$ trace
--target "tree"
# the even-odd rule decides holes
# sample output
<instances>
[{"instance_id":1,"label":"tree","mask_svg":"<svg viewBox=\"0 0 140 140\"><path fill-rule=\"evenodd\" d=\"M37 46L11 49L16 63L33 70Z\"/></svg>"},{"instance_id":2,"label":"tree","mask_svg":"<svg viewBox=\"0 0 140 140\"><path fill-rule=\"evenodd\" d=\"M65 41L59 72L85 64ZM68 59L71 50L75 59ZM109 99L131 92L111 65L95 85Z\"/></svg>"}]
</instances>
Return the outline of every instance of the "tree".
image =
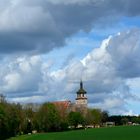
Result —
<instances>
[{"instance_id":1,"label":"tree","mask_svg":"<svg viewBox=\"0 0 140 140\"><path fill-rule=\"evenodd\" d=\"M86 123L90 125L94 125L94 127L97 125L101 125L102 119L102 113L100 109L89 109L87 113L86 119Z\"/></svg>"},{"instance_id":2,"label":"tree","mask_svg":"<svg viewBox=\"0 0 140 140\"><path fill-rule=\"evenodd\" d=\"M108 121L115 122L115 125L122 125L122 120L121 122L122 116L118 115L120 116L110 116L108 119Z\"/></svg>"},{"instance_id":3,"label":"tree","mask_svg":"<svg viewBox=\"0 0 140 140\"><path fill-rule=\"evenodd\" d=\"M78 125L79 124L83 125L85 122L85 121L81 113L79 112L70 112L68 116L68 121L71 126L74 126L75 129Z\"/></svg>"},{"instance_id":4,"label":"tree","mask_svg":"<svg viewBox=\"0 0 140 140\"><path fill-rule=\"evenodd\" d=\"M38 125L39 132L40 131L45 131L43 132L52 131L58 131L60 128L60 117L58 112L54 105L50 103L47 103L43 104L37 113L36 117Z\"/></svg>"},{"instance_id":5,"label":"tree","mask_svg":"<svg viewBox=\"0 0 140 140\"><path fill-rule=\"evenodd\" d=\"M1 103L0 104L0 137L2 140L6 138L7 138L8 132L8 127L7 118L6 109L5 111L6 107L5 104Z\"/></svg>"},{"instance_id":6,"label":"tree","mask_svg":"<svg viewBox=\"0 0 140 140\"><path fill-rule=\"evenodd\" d=\"M123 125L127 125L129 121L127 117L122 117L121 121Z\"/></svg>"},{"instance_id":7,"label":"tree","mask_svg":"<svg viewBox=\"0 0 140 140\"><path fill-rule=\"evenodd\" d=\"M102 114L102 123L104 123L108 121L108 118L109 116L107 111L103 111Z\"/></svg>"},{"instance_id":8,"label":"tree","mask_svg":"<svg viewBox=\"0 0 140 140\"><path fill-rule=\"evenodd\" d=\"M12 136L18 134L20 130L19 129L20 124L21 120L20 115L19 117L18 109L16 104L10 104L12 105L8 105L7 110L7 115L8 115L7 117L8 121L7 119L8 125L8 130L9 128L8 133Z\"/></svg>"},{"instance_id":9,"label":"tree","mask_svg":"<svg viewBox=\"0 0 140 140\"><path fill-rule=\"evenodd\" d=\"M138 124L140 122L139 117L135 116L133 116L131 120L132 122Z\"/></svg>"},{"instance_id":10,"label":"tree","mask_svg":"<svg viewBox=\"0 0 140 140\"><path fill-rule=\"evenodd\" d=\"M5 97L3 94L0 94L0 103L5 103L6 102Z\"/></svg>"},{"instance_id":11,"label":"tree","mask_svg":"<svg viewBox=\"0 0 140 140\"><path fill-rule=\"evenodd\" d=\"M34 128L35 128L34 124L35 116L35 112L33 111L33 107L29 104L27 104L26 108L24 108L23 112L24 110L24 119L25 117L24 122L24 132L27 133L31 133Z\"/></svg>"}]
</instances>

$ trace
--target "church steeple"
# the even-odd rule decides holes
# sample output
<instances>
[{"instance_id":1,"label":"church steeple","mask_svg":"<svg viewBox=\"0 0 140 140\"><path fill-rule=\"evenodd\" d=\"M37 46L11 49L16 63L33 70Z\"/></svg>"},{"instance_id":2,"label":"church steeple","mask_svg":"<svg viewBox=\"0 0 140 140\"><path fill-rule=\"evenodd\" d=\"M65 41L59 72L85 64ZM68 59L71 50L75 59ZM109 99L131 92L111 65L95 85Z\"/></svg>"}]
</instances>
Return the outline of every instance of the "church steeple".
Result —
<instances>
[{"instance_id":1,"label":"church steeple","mask_svg":"<svg viewBox=\"0 0 140 140\"><path fill-rule=\"evenodd\" d=\"M83 83L81 79L80 84L80 88L77 92L77 94L86 94L86 92L83 87Z\"/></svg>"},{"instance_id":2,"label":"church steeple","mask_svg":"<svg viewBox=\"0 0 140 140\"><path fill-rule=\"evenodd\" d=\"M83 83L81 79L80 84L80 88L77 92L76 104L78 105L82 105L87 106L87 98L85 94L86 94L86 92L83 87Z\"/></svg>"},{"instance_id":3,"label":"church steeple","mask_svg":"<svg viewBox=\"0 0 140 140\"><path fill-rule=\"evenodd\" d=\"M80 84L80 89L83 89L83 83L81 79Z\"/></svg>"}]
</instances>

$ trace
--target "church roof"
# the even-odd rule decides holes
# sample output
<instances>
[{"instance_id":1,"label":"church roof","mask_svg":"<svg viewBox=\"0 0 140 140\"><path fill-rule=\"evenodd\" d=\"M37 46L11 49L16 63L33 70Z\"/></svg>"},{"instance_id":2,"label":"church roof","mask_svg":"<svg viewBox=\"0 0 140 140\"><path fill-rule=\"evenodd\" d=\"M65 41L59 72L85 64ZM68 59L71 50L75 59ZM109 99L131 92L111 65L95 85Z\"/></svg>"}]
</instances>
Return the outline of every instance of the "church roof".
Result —
<instances>
[{"instance_id":1,"label":"church roof","mask_svg":"<svg viewBox=\"0 0 140 140\"><path fill-rule=\"evenodd\" d=\"M70 106L71 102L72 101L57 101L52 103L54 104L54 105L59 108L66 109Z\"/></svg>"},{"instance_id":2,"label":"church roof","mask_svg":"<svg viewBox=\"0 0 140 140\"><path fill-rule=\"evenodd\" d=\"M86 94L86 91L83 89L79 89L77 92L77 94Z\"/></svg>"},{"instance_id":3,"label":"church roof","mask_svg":"<svg viewBox=\"0 0 140 140\"><path fill-rule=\"evenodd\" d=\"M77 92L77 94L86 94L86 92L83 87L83 82L81 80L80 84L80 88Z\"/></svg>"}]
</instances>

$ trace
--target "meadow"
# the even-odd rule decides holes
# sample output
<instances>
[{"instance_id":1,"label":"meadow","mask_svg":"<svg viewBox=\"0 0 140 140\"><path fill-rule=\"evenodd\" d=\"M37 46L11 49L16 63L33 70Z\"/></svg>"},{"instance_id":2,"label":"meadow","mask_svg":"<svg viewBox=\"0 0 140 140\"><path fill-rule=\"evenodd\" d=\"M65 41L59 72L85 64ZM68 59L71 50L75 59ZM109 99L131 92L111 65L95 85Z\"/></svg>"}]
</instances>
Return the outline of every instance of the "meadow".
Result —
<instances>
[{"instance_id":1,"label":"meadow","mask_svg":"<svg viewBox=\"0 0 140 140\"><path fill-rule=\"evenodd\" d=\"M25 135L9 139L10 140L139 140L140 138L140 126L117 126L119 127L102 128L97 128L82 130L76 130L64 132L48 133L35 134L29 135Z\"/></svg>"}]
</instances>

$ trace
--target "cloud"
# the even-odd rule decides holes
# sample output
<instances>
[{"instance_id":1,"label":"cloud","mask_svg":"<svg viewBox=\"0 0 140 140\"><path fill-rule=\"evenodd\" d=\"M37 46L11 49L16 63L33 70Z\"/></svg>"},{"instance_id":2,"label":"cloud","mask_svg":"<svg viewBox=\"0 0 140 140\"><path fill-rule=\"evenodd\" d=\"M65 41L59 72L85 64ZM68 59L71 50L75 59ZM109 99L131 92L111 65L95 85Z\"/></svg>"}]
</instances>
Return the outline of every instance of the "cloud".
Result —
<instances>
[{"instance_id":1,"label":"cloud","mask_svg":"<svg viewBox=\"0 0 140 140\"><path fill-rule=\"evenodd\" d=\"M113 61L114 61L114 65L118 76L120 76L126 78L132 78L139 77L140 75L140 66L139 62L140 58L139 54L140 50L140 29L131 29L133 30L128 30L130 31L120 33L110 40L109 45L109 47L107 49L111 56Z\"/></svg>"},{"instance_id":2,"label":"cloud","mask_svg":"<svg viewBox=\"0 0 140 140\"><path fill-rule=\"evenodd\" d=\"M39 85L42 80L42 74L40 70L41 62L41 60L39 56L34 56L30 57L21 57L17 58L13 61L9 62L9 59L4 61L8 63L1 64L2 69L0 71L0 76L1 78L0 83L0 88L2 93L6 93L8 97L17 96L32 96L33 94L38 92Z\"/></svg>"},{"instance_id":3,"label":"cloud","mask_svg":"<svg viewBox=\"0 0 140 140\"><path fill-rule=\"evenodd\" d=\"M4 79L5 83L9 83L10 85L10 80L13 76L17 77L15 81L19 79L23 76L26 80L25 81L35 80L34 77L39 77L44 78L48 83L47 78L52 79L52 81L56 81L61 82L69 80L79 80L81 79L90 81L91 80L90 84L86 84L90 86L89 87L93 86L92 92L93 91L96 93L105 92L109 92L115 90L120 85L124 83L123 79L128 78L132 78L132 75L136 76L135 77L139 76L139 55L138 55L140 51L139 46L139 36L140 32L139 29L134 29L136 30L132 30L120 33L117 35L111 37L111 36L107 39L103 41L100 48L93 49L93 51L88 54L87 55L87 56L80 61L70 61L69 64L65 64L65 66L57 71L50 72L48 67L51 67L51 65L47 64L49 62L44 62L42 61L40 56L25 56L14 59L16 60L11 60L11 62L8 62L10 58L6 61L2 63L6 63L5 64L1 70L1 76L5 75ZM130 67L133 65L134 69ZM130 63L131 61L135 63ZM130 68L129 70L126 68ZM125 76L127 73L127 77ZM20 84L20 82L17 83Z\"/></svg>"},{"instance_id":4,"label":"cloud","mask_svg":"<svg viewBox=\"0 0 140 140\"><path fill-rule=\"evenodd\" d=\"M71 100L75 100L76 92L79 87L79 83L74 83L75 80L79 82L83 78L85 89L87 90L89 99L89 103L94 106L98 105L97 106L110 111L114 113L114 114L121 110L120 114L121 113L129 112L125 107L125 105L129 99L136 100L136 95L131 94L131 85L127 83L128 79L140 77L139 72L140 67L138 59L140 61L139 55L140 51L139 46L140 28L129 30L122 32L118 33L117 35L111 36L104 40L99 48L95 48L89 53L83 59L75 61L68 61L68 64L65 63L65 66L61 67L61 69L52 71L49 62L44 62L40 55L28 56L24 56L13 58L10 62L10 57L3 59L3 62L1 64L0 74L1 92L5 93L10 101L21 101L22 98L24 102L33 101L50 101L67 99ZM71 84L70 81L74 81Z\"/></svg>"},{"instance_id":5,"label":"cloud","mask_svg":"<svg viewBox=\"0 0 140 140\"><path fill-rule=\"evenodd\" d=\"M129 1L131 0L121 0L115 1L109 0L103 1L105 0L73 0L69 1L59 0L29 0L31 1L26 0L22 1L23 0L1 0L0 13L0 50L1 54L22 53L27 53L31 54L44 53L50 51L54 48L61 47L65 44L65 40L76 33L82 30L86 32L90 31L93 28L97 26L105 26L116 23L120 17L125 16L139 16L140 13L139 2L138 0Z\"/></svg>"},{"instance_id":6,"label":"cloud","mask_svg":"<svg viewBox=\"0 0 140 140\"><path fill-rule=\"evenodd\" d=\"M66 4L64 5L73 4L87 4L91 2L91 0L73 0L69 1L61 0L46 0L49 2L55 4ZM92 0L94 3L94 1L97 2L97 0Z\"/></svg>"},{"instance_id":7,"label":"cloud","mask_svg":"<svg viewBox=\"0 0 140 140\"><path fill-rule=\"evenodd\" d=\"M125 113L129 112L125 107L128 100L133 100L138 101L139 99L136 94L131 93L131 87L127 84L128 79L131 79L136 77L140 77L139 73L138 73L140 69L139 64L140 59L138 54L140 53L139 44L140 29L133 29L119 33L115 36L111 36L107 39L102 42L100 48L93 49L87 56L80 61L73 62L61 70L55 71L51 74L53 80L59 83L57 86L52 86L58 91L62 91L58 94L62 96L59 97L57 94L53 94L55 98L68 98L72 97L72 94L65 94L70 92L75 94L78 88L79 88L79 84L73 81L83 79L87 92L88 92L89 102L95 106L111 111L113 114L117 113L117 114L121 113L125 114ZM74 82L70 83L64 82L69 80ZM118 68L122 68L119 71ZM133 68L131 68L133 63Z\"/></svg>"},{"instance_id":8,"label":"cloud","mask_svg":"<svg viewBox=\"0 0 140 140\"><path fill-rule=\"evenodd\" d=\"M79 32L85 32L94 31L95 28L105 28L111 25L115 25L118 21L124 17L140 17L140 4L139 0L119 0L115 1L109 0L71 0L69 1L63 0L1 0L0 9L0 59L1 57L0 66L0 91L6 95L10 101L23 102L36 102L60 100L67 99L74 100L76 95L75 94L79 87L79 83L69 82L72 81L79 81L83 79L85 87L88 93L89 103L100 108L107 109L116 114L120 110L124 110L119 113L129 113L129 111L124 107L128 100L140 100L132 93L131 89L134 85L133 79L140 78L140 72L139 56L140 52L140 29L138 28L118 33L118 34L111 36L104 40L99 48L93 49L87 56L80 60L72 59L76 53L73 53L66 58L60 69L52 71L52 67L48 60L44 60L40 54L46 53L56 48L63 47L65 43L72 42L69 38ZM77 44L84 44L89 39L85 38L86 41L77 40L70 46L77 46Z\"/></svg>"}]
</instances>

